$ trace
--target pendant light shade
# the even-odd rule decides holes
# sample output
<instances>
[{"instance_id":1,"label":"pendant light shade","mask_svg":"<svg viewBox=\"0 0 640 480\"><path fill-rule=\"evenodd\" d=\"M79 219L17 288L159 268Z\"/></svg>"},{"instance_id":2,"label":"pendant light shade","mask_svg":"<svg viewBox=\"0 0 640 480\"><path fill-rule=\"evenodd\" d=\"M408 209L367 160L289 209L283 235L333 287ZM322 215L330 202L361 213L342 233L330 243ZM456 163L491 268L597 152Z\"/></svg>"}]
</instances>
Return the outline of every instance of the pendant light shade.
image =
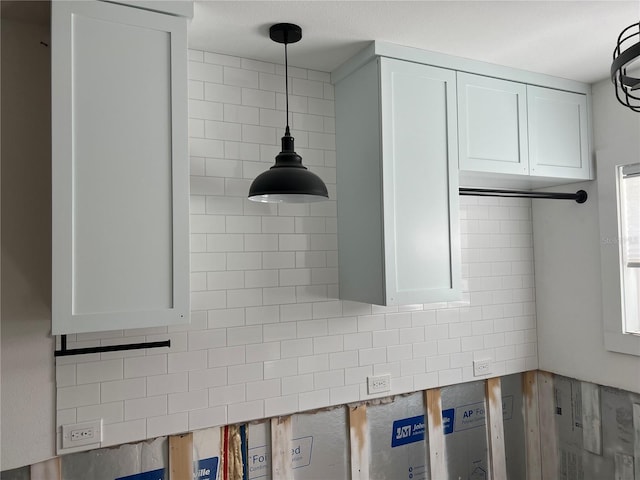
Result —
<instances>
[{"instance_id":1,"label":"pendant light shade","mask_svg":"<svg viewBox=\"0 0 640 480\"><path fill-rule=\"evenodd\" d=\"M625 106L636 112L640 112L640 22L629 26L623 30L619 36L613 55L613 60L611 68L611 79L615 86L615 91L618 101ZM631 75L627 72L630 67L635 70L635 75Z\"/></svg>"},{"instance_id":2,"label":"pendant light shade","mask_svg":"<svg viewBox=\"0 0 640 480\"><path fill-rule=\"evenodd\" d=\"M294 139L290 134L288 122L289 117L288 98L288 69L287 44L299 41L302 36L301 28L296 25L286 23L274 24L270 29L270 37L274 42L285 44L285 56L286 120L285 134L282 138L282 149L275 159L275 165L255 178L250 187L248 198L253 201L271 203L303 203L320 201L328 199L328 192L325 184L317 175L307 169L302 163L302 158L295 152Z\"/></svg>"}]
</instances>

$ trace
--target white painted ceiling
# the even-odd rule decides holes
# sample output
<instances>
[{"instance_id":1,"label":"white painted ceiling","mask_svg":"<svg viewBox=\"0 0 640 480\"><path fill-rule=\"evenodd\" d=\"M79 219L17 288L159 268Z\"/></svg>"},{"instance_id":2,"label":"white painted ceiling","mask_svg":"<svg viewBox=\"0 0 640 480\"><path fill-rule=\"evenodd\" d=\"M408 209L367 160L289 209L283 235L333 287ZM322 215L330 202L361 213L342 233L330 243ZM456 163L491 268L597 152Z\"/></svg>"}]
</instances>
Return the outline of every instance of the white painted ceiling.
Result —
<instances>
[{"instance_id":1,"label":"white painted ceiling","mask_svg":"<svg viewBox=\"0 0 640 480\"><path fill-rule=\"evenodd\" d=\"M301 42L289 46L290 65L330 72L373 40L379 40L591 83L607 77L616 40L622 29L638 21L640 14L640 0L625 1L385 1L231 1L196 0L194 18L189 28L189 47L283 64L283 47L268 38L269 25L281 22L297 23L304 30Z\"/></svg>"}]
</instances>

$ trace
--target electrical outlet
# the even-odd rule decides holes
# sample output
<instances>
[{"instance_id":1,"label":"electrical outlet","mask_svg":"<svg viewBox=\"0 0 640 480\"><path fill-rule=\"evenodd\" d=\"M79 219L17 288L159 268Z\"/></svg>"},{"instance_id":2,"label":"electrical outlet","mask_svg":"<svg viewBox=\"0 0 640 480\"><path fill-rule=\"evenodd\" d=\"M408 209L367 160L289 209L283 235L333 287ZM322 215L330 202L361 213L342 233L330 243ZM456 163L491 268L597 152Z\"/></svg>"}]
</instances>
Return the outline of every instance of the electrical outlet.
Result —
<instances>
[{"instance_id":1,"label":"electrical outlet","mask_svg":"<svg viewBox=\"0 0 640 480\"><path fill-rule=\"evenodd\" d=\"M484 359L480 360L474 360L473 363L474 372L474 376L484 376L488 375L492 373L491 363L491 359Z\"/></svg>"},{"instance_id":2,"label":"electrical outlet","mask_svg":"<svg viewBox=\"0 0 640 480\"><path fill-rule=\"evenodd\" d=\"M71 448L84 445L99 444L102 440L102 419L90 422L76 424L64 425L62 427L62 448Z\"/></svg>"},{"instance_id":3,"label":"electrical outlet","mask_svg":"<svg viewBox=\"0 0 640 480\"><path fill-rule=\"evenodd\" d=\"M390 391L390 374L382 374L384 375L372 376L367 377L368 385L368 395Z\"/></svg>"}]
</instances>

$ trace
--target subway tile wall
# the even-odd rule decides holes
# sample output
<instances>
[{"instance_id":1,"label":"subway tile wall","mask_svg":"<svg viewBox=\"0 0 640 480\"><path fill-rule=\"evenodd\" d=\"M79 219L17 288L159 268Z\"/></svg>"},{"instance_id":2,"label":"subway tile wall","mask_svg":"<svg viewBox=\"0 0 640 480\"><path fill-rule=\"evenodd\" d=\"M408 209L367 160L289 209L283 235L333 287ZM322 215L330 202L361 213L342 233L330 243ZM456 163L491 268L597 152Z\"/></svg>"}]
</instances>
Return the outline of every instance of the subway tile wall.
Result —
<instances>
[{"instance_id":1,"label":"subway tile wall","mask_svg":"<svg viewBox=\"0 0 640 480\"><path fill-rule=\"evenodd\" d=\"M171 339L172 348L109 353L57 358L57 426L103 418L103 446L368 399L365 379L370 375L391 373L391 395L473 380L473 359L492 358L493 375L503 375L537 368L531 208L529 200L461 197L463 300L452 303L383 307L338 300L335 125L333 88L328 73L290 67L290 126L305 165L326 180L331 201L304 205L271 205L250 203L246 198L251 179L272 165L285 124L284 66L207 52L189 51L189 121L191 177L191 324L183 326L70 335L69 347L79 347Z\"/></svg>"}]
</instances>

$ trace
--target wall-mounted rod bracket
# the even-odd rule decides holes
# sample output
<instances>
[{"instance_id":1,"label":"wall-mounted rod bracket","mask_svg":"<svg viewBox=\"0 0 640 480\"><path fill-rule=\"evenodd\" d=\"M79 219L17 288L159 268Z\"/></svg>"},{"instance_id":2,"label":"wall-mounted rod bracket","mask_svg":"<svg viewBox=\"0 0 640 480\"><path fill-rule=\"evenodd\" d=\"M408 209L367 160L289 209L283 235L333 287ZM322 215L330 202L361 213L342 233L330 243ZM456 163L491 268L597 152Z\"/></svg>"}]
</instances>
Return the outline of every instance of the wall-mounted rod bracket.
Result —
<instances>
[{"instance_id":1,"label":"wall-mounted rod bracket","mask_svg":"<svg viewBox=\"0 0 640 480\"><path fill-rule=\"evenodd\" d=\"M540 192L536 191L488 189L474 188L459 188L459 194L467 196L488 196L510 198L526 198L549 199L573 200L579 203L585 203L588 197L587 192L583 190L579 190L575 193Z\"/></svg>"},{"instance_id":2,"label":"wall-mounted rod bracket","mask_svg":"<svg viewBox=\"0 0 640 480\"><path fill-rule=\"evenodd\" d=\"M72 349L67 349L67 336L63 334L61 337L61 349L54 352L55 357L100 353L131 350L153 348L170 347L171 343L170 340L153 342L147 342L130 344L114 345L103 346Z\"/></svg>"}]
</instances>

